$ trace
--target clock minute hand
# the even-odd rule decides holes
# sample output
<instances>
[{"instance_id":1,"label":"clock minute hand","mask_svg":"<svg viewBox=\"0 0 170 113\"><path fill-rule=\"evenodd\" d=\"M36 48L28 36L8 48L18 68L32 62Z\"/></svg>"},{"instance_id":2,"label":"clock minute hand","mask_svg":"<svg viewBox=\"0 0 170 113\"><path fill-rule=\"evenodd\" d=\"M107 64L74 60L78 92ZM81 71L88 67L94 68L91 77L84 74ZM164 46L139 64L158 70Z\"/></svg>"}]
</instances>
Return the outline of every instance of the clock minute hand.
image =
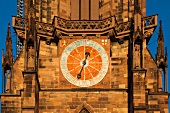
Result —
<instances>
[{"instance_id":1,"label":"clock minute hand","mask_svg":"<svg viewBox=\"0 0 170 113\"><path fill-rule=\"evenodd\" d=\"M80 79L81 78L81 74L83 69L86 64L87 57L90 56L90 52L85 52L85 56L86 54L85 59L83 62L82 68L81 69L79 73L78 75L77 73L77 78Z\"/></svg>"}]
</instances>

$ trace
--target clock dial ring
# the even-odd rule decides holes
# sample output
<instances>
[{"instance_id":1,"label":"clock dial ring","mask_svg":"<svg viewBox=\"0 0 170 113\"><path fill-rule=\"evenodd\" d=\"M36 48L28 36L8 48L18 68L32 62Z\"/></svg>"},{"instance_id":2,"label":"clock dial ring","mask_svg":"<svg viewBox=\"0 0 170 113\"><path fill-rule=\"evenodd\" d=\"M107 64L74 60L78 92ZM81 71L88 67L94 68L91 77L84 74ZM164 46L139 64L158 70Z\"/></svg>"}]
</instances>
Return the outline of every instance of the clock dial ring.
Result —
<instances>
[{"instance_id":1,"label":"clock dial ring","mask_svg":"<svg viewBox=\"0 0 170 113\"><path fill-rule=\"evenodd\" d=\"M91 40L85 39L81 39L83 40L80 40L73 42L66 47L62 54L60 62L61 71L62 71L64 77L71 83L77 86L83 87L87 87L92 86L96 84L102 80L106 74L108 70L108 66L109 62L108 60L108 56L106 52L102 46L96 42ZM87 52L91 53L90 54L85 60L86 55L84 54ZM82 78L78 79L77 80L77 75L80 74ZM84 60L86 64L83 67L83 62Z\"/></svg>"}]
</instances>

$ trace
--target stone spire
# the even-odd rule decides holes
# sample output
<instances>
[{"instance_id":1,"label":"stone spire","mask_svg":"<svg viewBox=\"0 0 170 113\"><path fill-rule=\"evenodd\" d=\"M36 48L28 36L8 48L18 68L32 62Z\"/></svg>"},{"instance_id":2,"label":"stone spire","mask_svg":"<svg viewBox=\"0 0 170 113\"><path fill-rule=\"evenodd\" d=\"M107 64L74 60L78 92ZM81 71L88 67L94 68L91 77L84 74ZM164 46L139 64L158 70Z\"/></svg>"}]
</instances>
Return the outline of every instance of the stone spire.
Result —
<instances>
[{"instance_id":1,"label":"stone spire","mask_svg":"<svg viewBox=\"0 0 170 113\"><path fill-rule=\"evenodd\" d=\"M160 23L159 32L158 39L163 39L163 32L162 25L162 21L160 19Z\"/></svg>"},{"instance_id":2,"label":"stone spire","mask_svg":"<svg viewBox=\"0 0 170 113\"><path fill-rule=\"evenodd\" d=\"M8 27L6 39L6 55L5 57L4 52L3 50L2 57L2 61L3 59L2 64L3 62L2 66L4 69L4 71L9 70L12 65L13 61L12 48L12 43L11 34L10 27L10 23L8 23Z\"/></svg>"},{"instance_id":3,"label":"stone spire","mask_svg":"<svg viewBox=\"0 0 170 113\"><path fill-rule=\"evenodd\" d=\"M159 58L158 59L163 57L164 55L164 39L162 27L162 21L160 21L160 24L158 38L158 47L157 54Z\"/></svg>"},{"instance_id":4,"label":"stone spire","mask_svg":"<svg viewBox=\"0 0 170 113\"><path fill-rule=\"evenodd\" d=\"M11 75L13 62L12 47L12 43L10 27L10 23L8 23L8 26L6 40L6 57L4 54L4 50L2 50L2 63L3 71L4 71L2 79L3 79L2 84L3 88L2 89L3 92L7 92L10 93L11 91Z\"/></svg>"},{"instance_id":5,"label":"stone spire","mask_svg":"<svg viewBox=\"0 0 170 113\"><path fill-rule=\"evenodd\" d=\"M156 58L157 66L161 68L162 68L165 61L164 47L164 39L162 27L162 21L160 21L160 25L159 29L158 40L157 39L158 43L157 51Z\"/></svg>"},{"instance_id":6,"label":"stone spire","mask_svg":"<svg viewBox=\"0 0 170 113\"><path fill-rule=\"evenodd\" d=\"M157 65L159 69L160 71L161 69L160 73L162 70L162 73L160 74L164 75L164 76L163 80L164 78L164 83L160 85L163 85L165 93L166 92L168 91L168 84L167 86L168 82L168 74L167 69L168 65L167 58L167 46L164 51L164 38L162 25L162 21L160 21L160 24L158 38L158 43L157 54L157 58L156 56L157 60L156 58L157 62Z\"/></svg>"},{"instance_id":7,"label":"stone spire","mask_svg":"<svg viewBox=\"0 0 170 113\"><path fill-rule=\"evenodd\" d=\"M7 40L11 40L11 34L10 27L10 23L8 23L8 27L7 34Z\"/></svg>"},{"instance_id":8,"label":"stone spire","mask_svg":"<svg viewBox=\"0 0 170 113\"><path fill-rule=\"evenodd\" d=\"M160 25L159 29L158 40L157 39L158 43L156 58L156 62L158 67L158 91L162 91L163 85L165 89L165 93L167 90L167 80L166 80L167 76L166 69L167 65L166 58L164 51L164 39L162 25L162 21L160 21ZM163 80L164 79L165 82L162 84L162 78ZM163 73L164 74L164 78L163 78L162 77Z\"/></svg>"}]
</instances>

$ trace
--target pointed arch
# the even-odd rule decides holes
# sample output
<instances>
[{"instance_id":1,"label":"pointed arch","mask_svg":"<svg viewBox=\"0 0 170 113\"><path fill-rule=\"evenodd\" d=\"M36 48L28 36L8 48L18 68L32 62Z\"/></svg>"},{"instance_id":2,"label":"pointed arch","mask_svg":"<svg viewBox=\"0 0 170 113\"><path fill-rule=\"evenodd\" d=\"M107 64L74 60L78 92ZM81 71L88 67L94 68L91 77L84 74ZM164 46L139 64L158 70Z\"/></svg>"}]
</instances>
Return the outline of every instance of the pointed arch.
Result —
<instances>
[{"instance_id":1,"label":"pointed arch","mask_svg":"<svg viewBox=\"0 0 170 113\"><path fill-rule=\"evenodd\" d=\"M11 67L9 63L7 62L5 66L4 67L4 68L5 74L7 70L11 70Z\"/></svg>"},{"instance_id":2,"label":"pointed arch","mask_svg":"<svg viewBox=\"0 0 170 113\"><path fill-rule=\"evenodd\" d=\"M85 107L78 113L90 113Z\"/></svg>"},{"instance_id":3,"label":"pointed arch","mask_svg":"<svg viewBox=\"0 0 170 113\"><path fill-rule=\"evenodd\" d=\"M82 103L82 104L77 107L74 113L94 113L93 108L94 107L92 107L88 104L85 102Z\"/></svg>"}]
</instances>

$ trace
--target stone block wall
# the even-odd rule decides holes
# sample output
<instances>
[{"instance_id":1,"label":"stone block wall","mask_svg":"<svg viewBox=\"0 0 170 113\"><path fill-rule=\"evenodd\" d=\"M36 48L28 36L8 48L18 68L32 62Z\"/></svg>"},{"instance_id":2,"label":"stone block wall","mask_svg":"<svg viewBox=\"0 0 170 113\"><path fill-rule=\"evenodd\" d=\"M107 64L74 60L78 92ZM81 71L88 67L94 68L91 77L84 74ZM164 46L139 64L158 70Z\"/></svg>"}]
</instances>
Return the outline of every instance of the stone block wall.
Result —
<instances>
[{"instance_id":1,"label":"stone block wall","mask_svg":"<svg viewBox=\"0 0 170 113\"><path fill-rule=\"evenodd\" d=\"M111 16L114 16L115 15L117 20L119 23L124 22L126 22L135 15L133 15L134 11L134 0L101 0L100 15L101 19L107 18ZM147 15L146 14L146 0L139 0L140 4L141 11L143 16Z\"/></svg>"},{"instance_id":2,"label":"stone block wall","mask_svg":"<svg viewBox=\"0 0 170 113\"><path fill-rule=\"evenodd\" d=\"M157 92L158 84L158 69L156 63L153 58L148 49L146 47L145 52L144 56L145 54L144 61L144 67L147 69L145 82L146 84L146 88L150 89L151 92Z\"/></svg>"},{"instance_id":3,"label":"stone block wall","mask_svg":"<svg viewBox=\"0 0 170 113\"><path fill-rule=\"evenodd\" d=\"M146 70L138 69L134 69L133 72L133 79L132 77L133 81L133 103L134 111L142 110L141 111L141 113L143 113L142 111L146 112L147 106L146 96L145 85L145 80Z\"/></svg>"},{"instance_id":4,"label":"stone block wall","mask_svg":"<svg viewBox=\"0 0 170 113\"><path fill-rule=\"evenodd\" d=\"M2 99L1 103L2 102L1 106L2 104L2 113L21 113L21 97L19 96L12 95L8 94L10 95L6 94L8 95L1 96L1 101Z\"/></svg>"},{"instance_id":5,"label":"stone block wall","mask_svg":"<svg viewBox=\"0 0 170 113\"><path fill-rule=\"evenodd\" d=\"M40 48L39 57L40 55L39 60L39 67L38 72L39 76L40 88L58 88L59 71L59 57L57 55L57 47L55 43L51 43L51 45L46 45L45 41L40 41Z\"/></svg>"},{"instance_id":6,"label":"stone block wall","mask_svg":"<svg viewBox=\"0 0 170 113\"><path fill-rule=\"evenodd\" d=\"M22 72L24 69L24 49L22 49L21 53L20 53L15 62L13 66L12 73L12 78L11 82L12 86L11 84L13 92L13 93L18 94L19 94L21 89L23 89L23 77Z\"/></svg>"},{"instance_id":7,"label":"stone block wall","mask_svg":"<svg viewBox=\"0 0 170 113\"><path fill-rule=\"evenodd\" d=\"M36 0L36 19L41 22L48 23L52 23L54 16L58 16L65 19L69 20L75 17L71 17L71 1L69 0ZM134 0L97 0L98 3L96 4L100 4L96 7L99 7L99 12L97 13L99 17L99 19L104 19L115 15L118 22L125 22L129 20L129 18L131 18L133 17L134 9ZM141 11L143 16L146 16L146 0L139 0L140 4ZM28 12L26 9L25 12L26 17ZM25 4L25 7L28 7L28 4ZM77 13L79 12L78 10ZM26 0L25 2L27 2ZM78 3L77 5L79 5Z\"/></svg>"},{"instance_id":8,"label":"stone block wall","mask_svg":"<svg viewBox=\"0 0 170 113\"><path fill-rule=\"evenodd\" d=\"M110 77L111 81L111 88L128 88L128 62L127 64L128 60L128 41L124 41L126 42L124 44L120 44L117 42L112 42L111 45L111 50L110 65L110 69L111 73Z\"/></svg>"},{"instance_id":9,"label":"stone block wall","mask_svg":"<svg viewBox=\"0 0 170 113\"><path fill-rule=\"evenodd\" d=\"M70 19L70 0L36 0L36 20L41 22L48 23L52 23L54 16L58 16L65 19Z\"/></svg>"},{"instance_id":10,"label":"stone block wall","mask_svg":"<svg viewBox=\"0 0 170 113\"><path fill-rule=\"evenodd\" d=\"M152 94L148 95L148 113L168 113L168 94L164 93L166 94L156 93L158 94Z\"/></svg>"},{"instance_id":11,"label":"stone block wall","mask_svg":"<svg viewBox=\"0 0 170 113\"><path fill-rule=\"evenodd\" d=\"M128 112L127 103L127 92L123 91L108 91L110 92L104 91L93 91L95 92L85 91L85 90L81 92L77 91L76 92L70 91L59 92L57 91L41 91L40 94L40 98L39 105L40 103L39 109L40 107L40 113L52 113L52 112L56 113L60 112L61 113L79 113L75 111L81 111L83 108L82 104L87 110L92 111L94 112L92 113L126 113Z\"/></svg>"},{"instance_id":12,"label":"stone block wall","mask_svg":"<svg viewBox=\"0 0 170 113\"><path fill-rule=\"evenodd\" d=\"M71 12L70 9L71 11L70 6L71 8L70 4L70 0L60 0L59 7L59 17L69 20L71 19L70 12ZM55 11L55 10L54 9L54 11Z\"/></svg>"}]
</instances>

